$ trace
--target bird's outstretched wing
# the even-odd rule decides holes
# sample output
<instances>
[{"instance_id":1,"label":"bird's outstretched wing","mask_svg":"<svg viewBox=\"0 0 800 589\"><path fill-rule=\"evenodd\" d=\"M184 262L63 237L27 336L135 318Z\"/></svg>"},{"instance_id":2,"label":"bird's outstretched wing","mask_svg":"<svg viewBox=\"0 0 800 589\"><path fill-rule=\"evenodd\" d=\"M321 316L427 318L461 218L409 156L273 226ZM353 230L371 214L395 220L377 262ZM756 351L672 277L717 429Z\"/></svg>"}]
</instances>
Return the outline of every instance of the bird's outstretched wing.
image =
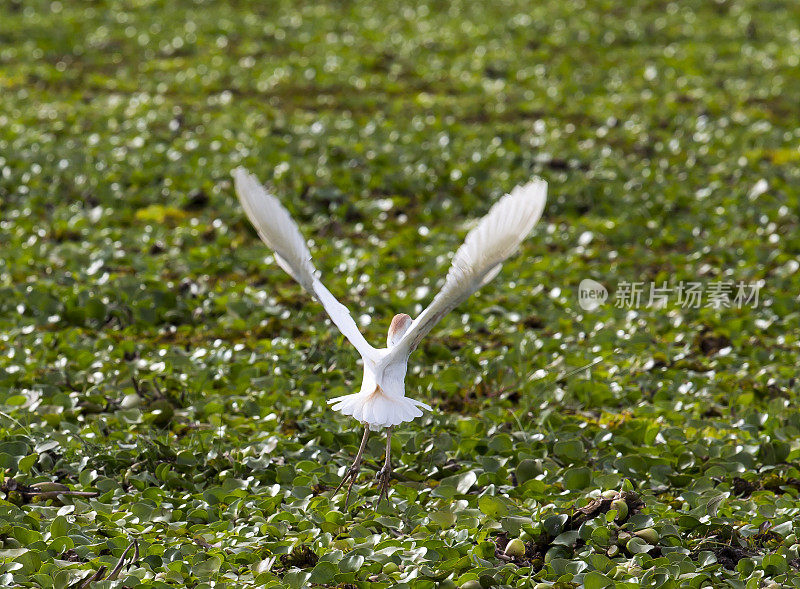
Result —
<instances>
[{"instance_id":1,"label":"bird's outstretched wing","mask_svg":"<svg viewBox=\"0 0 800 589\"><path fill-rule=\"evenodd\" d=\"M249 219L256 229L260 237L273 251L276 262L306 290L320 302L333 322L340 331L355 347L365 361L377 362L379 354L364 338L347 308L338 301L318 279L307 244L300 231L288 212L275 197L267 192L257 179L240 166L233 171L236 193Z\"/></svg>"},{"instance_id":2,"label":"bird's outstretched wing","mask_svg":"<svg viewBox=\"0 0 800 589\"><path fill-rule=\"evenodd\" d=\"M439 320L499 273L504 260L513 254L541 216L546 200L547 182L537 178L522 186L517 187L499 200L468 234L463 245L455 253L443 287L430 304L413 322L400 341L392 348L381 364L385 366L400 358L404 359L415 350L423 338Z\"/></svg>"}]
</instances>

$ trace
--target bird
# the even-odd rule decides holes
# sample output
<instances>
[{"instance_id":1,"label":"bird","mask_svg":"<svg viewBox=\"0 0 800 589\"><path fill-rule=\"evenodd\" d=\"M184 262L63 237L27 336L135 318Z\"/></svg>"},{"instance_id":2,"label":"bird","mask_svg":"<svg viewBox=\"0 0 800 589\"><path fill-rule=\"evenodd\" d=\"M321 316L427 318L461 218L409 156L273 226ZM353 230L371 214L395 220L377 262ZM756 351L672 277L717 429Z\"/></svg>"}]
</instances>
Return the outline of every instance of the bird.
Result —
<instances>
[{"instance_id":1,"label":"bird","mask_svg":"<svg viewBox=\"0 0 800 589\"><path fill-rule=\"evenodd\" d=\"M379 493L375 508L388 496L391 476L391 437L394 427L423 415L423 410L432 411L428 404L405 396L405 379L409 358L422 340L443 317L498 275L504 261L516 251L542 215L547 197L547 181L537 177L505 194L468 233L463 244L454 254L442 287L428 306L414 320L406 313L395 314L390 321L385 348L375 348L367 342L346 306L339 302L321 282L306 241L287 210L276 197L242 166L232 171L236 193L247 216L262 240L273 252L275 262L320 303L333 323L360 355L363 365L362 384L359 391L327 400L334 410L363 424L364 431L358 451L351 466L345 471L333 496L348 482L345 508L349 502L350 492L358 476L370 433L386 429L386 446L384 463L377 475Z\"/></svg>"}]
</instances>

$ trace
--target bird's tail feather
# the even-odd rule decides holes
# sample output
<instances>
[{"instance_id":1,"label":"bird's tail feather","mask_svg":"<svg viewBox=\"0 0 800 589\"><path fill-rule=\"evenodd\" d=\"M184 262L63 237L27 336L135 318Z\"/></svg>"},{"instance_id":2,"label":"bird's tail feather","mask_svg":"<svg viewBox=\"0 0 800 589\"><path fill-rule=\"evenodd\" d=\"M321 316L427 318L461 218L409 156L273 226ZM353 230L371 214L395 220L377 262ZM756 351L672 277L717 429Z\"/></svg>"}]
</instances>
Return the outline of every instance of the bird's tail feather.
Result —
<instances>
[{"instance_id":1,"label":"bird's tail feather","mask_svg":"<svg viewBox=\"0 0 800 589\"><path fill-rule=\"evenodd\" d=\"M424 403L407 397L395 397L384 394L378 390L372 393L358 393L342 396L329 400L328 403L333 405L332 409L346 415L351 416L375 429L393 426L411 420L422 415L421 409L431 410L431 407Z\"/></svg>"}]
</instances>

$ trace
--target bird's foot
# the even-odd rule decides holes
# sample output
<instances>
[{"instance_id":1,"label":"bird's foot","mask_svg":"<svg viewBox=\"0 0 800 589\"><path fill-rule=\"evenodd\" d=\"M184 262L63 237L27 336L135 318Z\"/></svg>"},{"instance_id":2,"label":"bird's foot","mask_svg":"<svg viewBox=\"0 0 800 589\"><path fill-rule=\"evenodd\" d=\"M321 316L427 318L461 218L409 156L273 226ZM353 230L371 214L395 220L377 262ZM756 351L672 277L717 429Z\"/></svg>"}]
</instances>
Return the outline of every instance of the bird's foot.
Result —
<instances>
[{"instance_id":1,"label":"bird's foot","mask_svg":"<svg viewBox=\"0 0 800 589\"><path fill-rule=\"evenodd\" d=\"M334 492L335 496L349 479L349 483L347 489L345 501L345 510L349 502L351 490L360 472L360 463L355 463L348 468Z\"/></svg>"},{"instance_id":2,"label":"bird's foot","mask_svg":"<svg viewBox=\"0 0 800 589\"><path fill-rule=\"evenodd\" d=\"M349 502L350 493L354 483L359 474L364 452L370 433L370 429L368 425L366 425L363 437L358 451L352 464L345 473L340 483L332 495L336 495L345 483L349 480L345 502L345 510Z\"/></svg>"},{"instance_id":3,"label":"bird's foot","mask_svg":"<svg viewBox=\"0 0 800 589\"><path fill-rule=\"evenodd\" d=\"M390 481L392 474L392 470L389 465L385 465L377 474L379 494L378 500L375 507L376 511L384 497L388 500L388 494Z\"/></svg>"}]
</instances>

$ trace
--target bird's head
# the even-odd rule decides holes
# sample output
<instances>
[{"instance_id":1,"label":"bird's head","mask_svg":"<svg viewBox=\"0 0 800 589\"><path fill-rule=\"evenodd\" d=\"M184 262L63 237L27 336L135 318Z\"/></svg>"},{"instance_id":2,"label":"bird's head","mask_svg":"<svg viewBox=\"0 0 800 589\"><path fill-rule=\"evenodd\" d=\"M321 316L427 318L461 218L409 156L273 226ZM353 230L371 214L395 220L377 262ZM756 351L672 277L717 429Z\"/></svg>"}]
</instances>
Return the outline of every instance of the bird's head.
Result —
<instances>
[{"instance_id":1,"label":"bird's head","mask_svg":"<svg viewBox=\"0 0 800 589\"><path fill-rule=\"evenodd\" d=\"M387 338L387 347L391 348L397 344L412 324L412 320L409 315L402 313L394 315L389 328Z\"/></svg>"}]
</instances>

